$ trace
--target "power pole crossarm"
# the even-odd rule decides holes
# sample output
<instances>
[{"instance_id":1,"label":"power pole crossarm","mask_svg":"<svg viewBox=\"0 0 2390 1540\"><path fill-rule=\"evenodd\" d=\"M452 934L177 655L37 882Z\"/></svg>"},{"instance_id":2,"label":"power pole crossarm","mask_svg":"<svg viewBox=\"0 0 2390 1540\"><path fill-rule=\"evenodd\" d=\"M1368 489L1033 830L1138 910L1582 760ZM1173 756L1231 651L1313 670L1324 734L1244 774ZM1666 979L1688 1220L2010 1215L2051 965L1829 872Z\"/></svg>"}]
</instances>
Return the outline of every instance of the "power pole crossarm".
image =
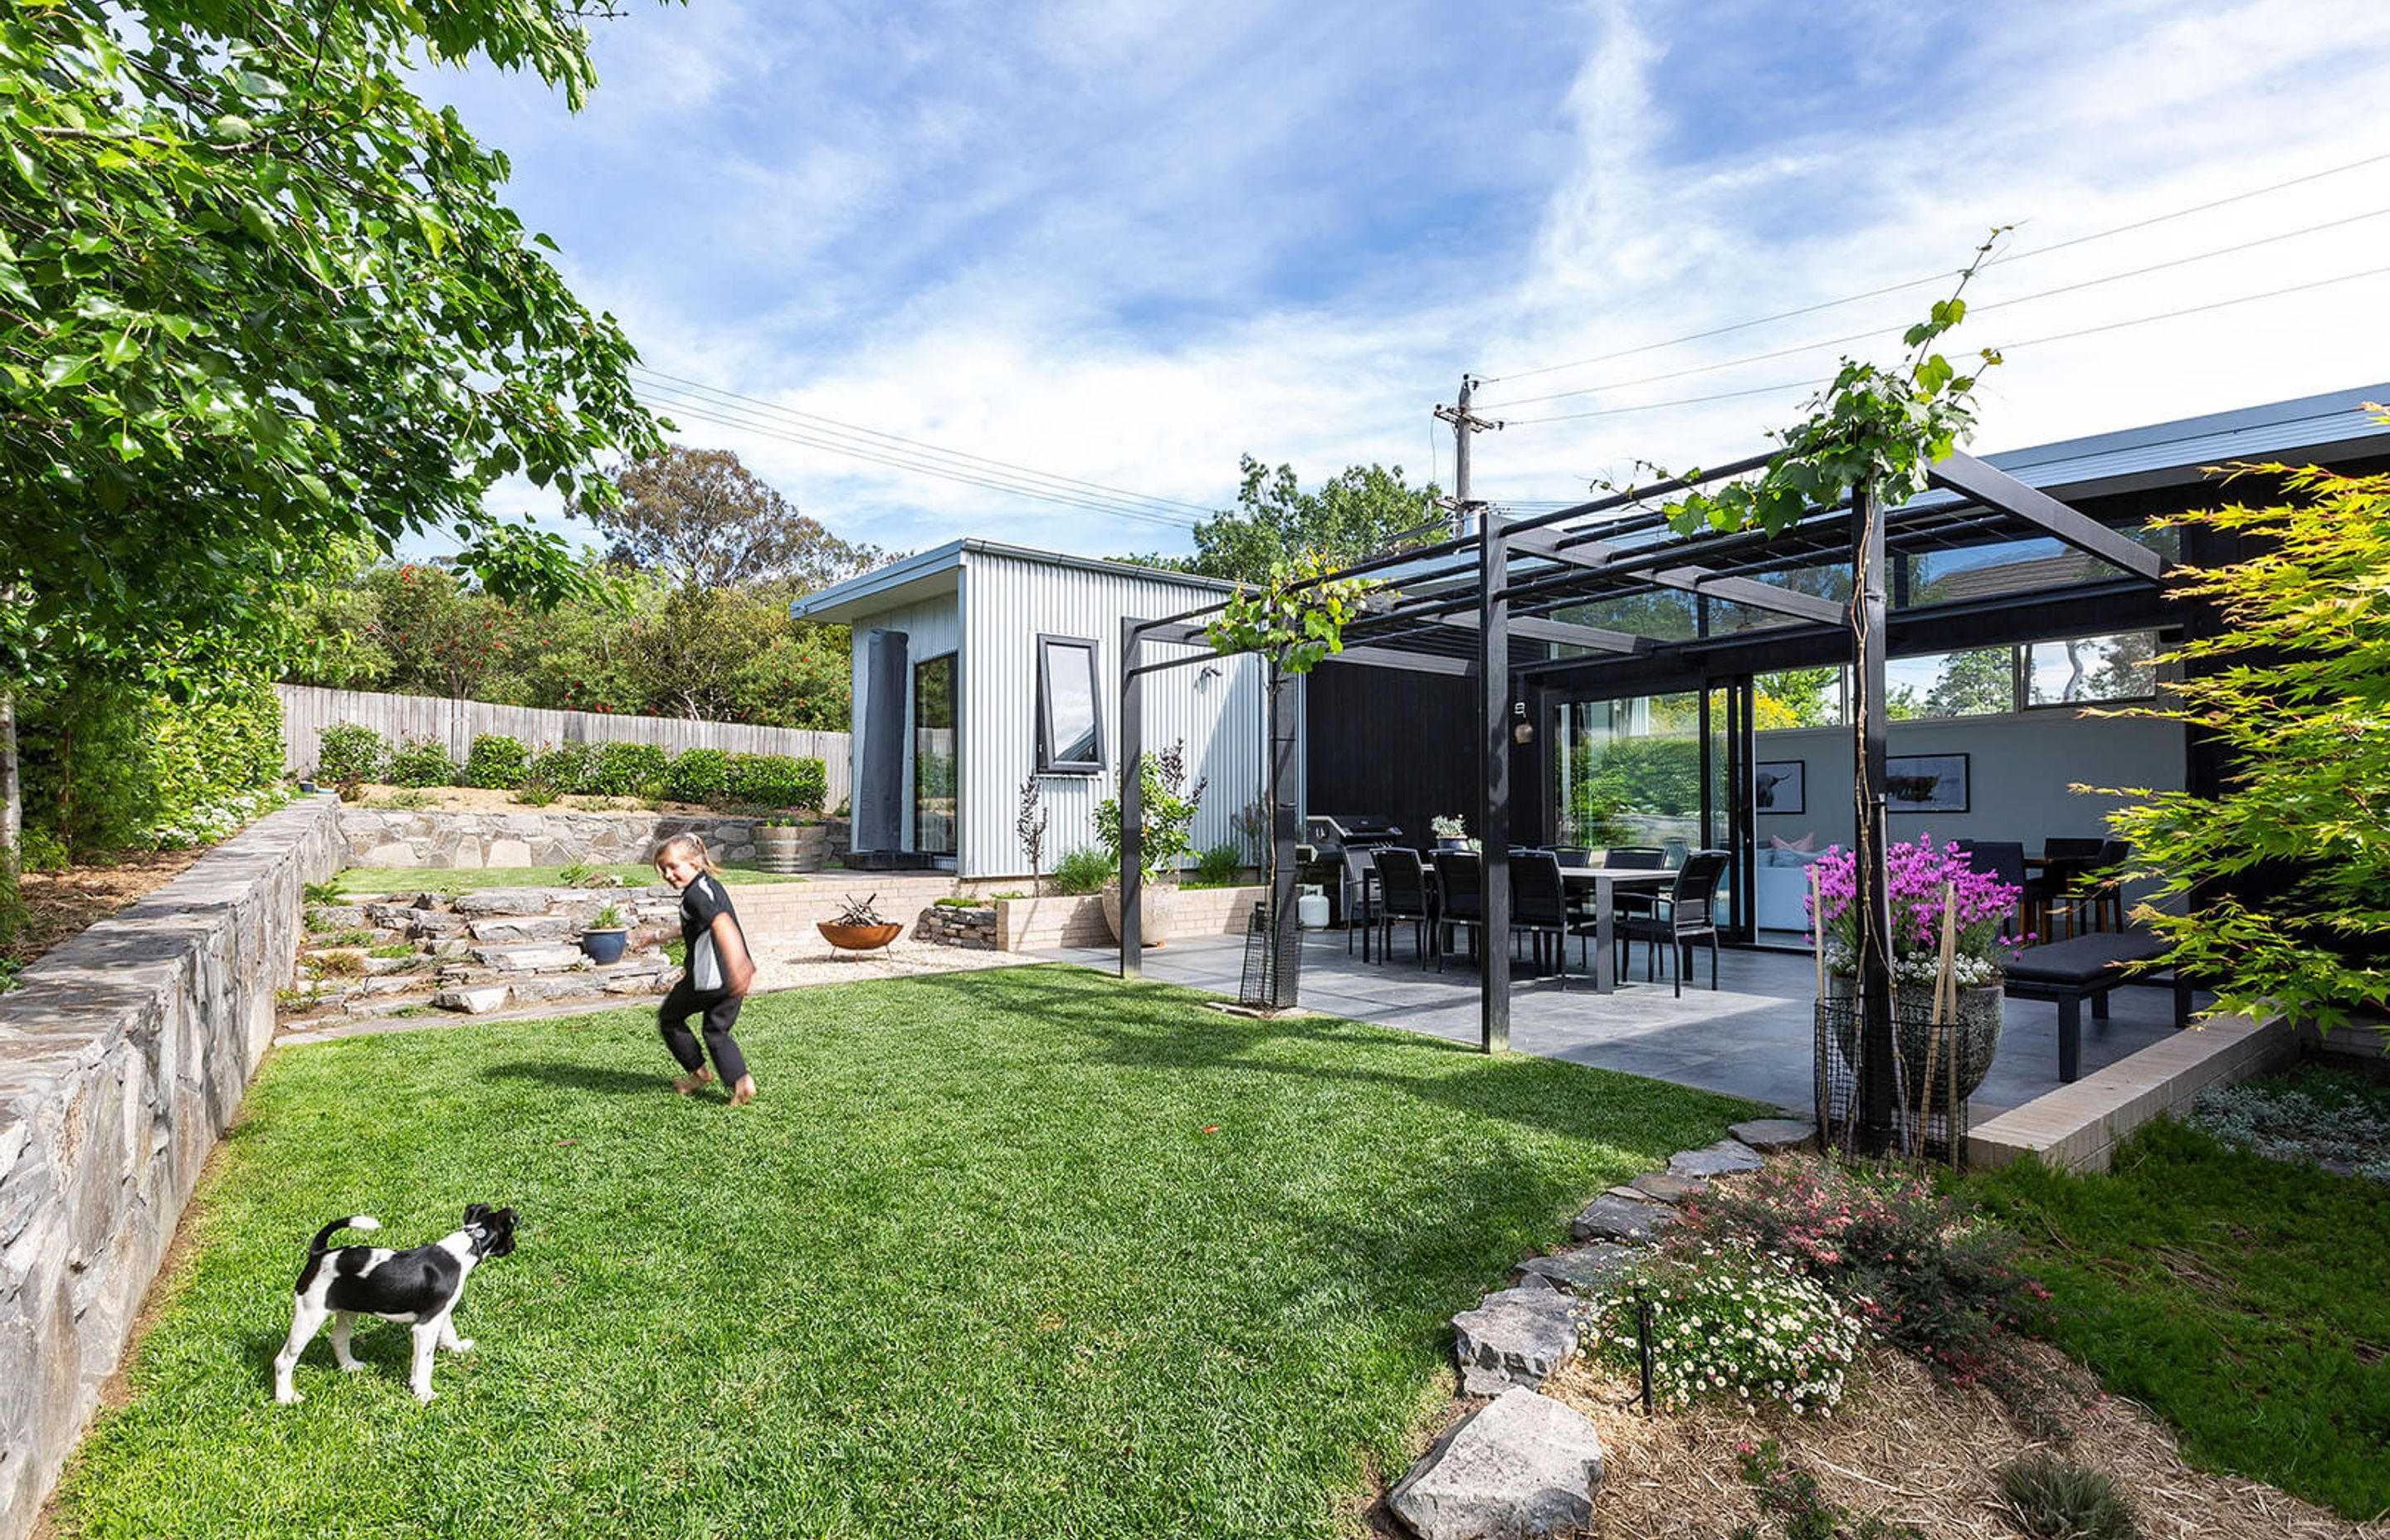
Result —
<instances>
[{"instance_id":1,"label":"power pole crossarm","mask_svg":"<svg viewBox=\"0 0 2390 1540\"><path fill-rule=\"evenodd\" d=\"M1479 382L1474 376L1464 375L1456 406L1438 405L1433 411L1438 419L1452 424L1456 440L1455 492L1451 502L1455 536L1467 536L1479 527L1479 512L1471 496L1471 440L1475 432L1501 430L1502 421L1475 416L1471 404L1474 386Z\"/></svg>"}]
</instances>

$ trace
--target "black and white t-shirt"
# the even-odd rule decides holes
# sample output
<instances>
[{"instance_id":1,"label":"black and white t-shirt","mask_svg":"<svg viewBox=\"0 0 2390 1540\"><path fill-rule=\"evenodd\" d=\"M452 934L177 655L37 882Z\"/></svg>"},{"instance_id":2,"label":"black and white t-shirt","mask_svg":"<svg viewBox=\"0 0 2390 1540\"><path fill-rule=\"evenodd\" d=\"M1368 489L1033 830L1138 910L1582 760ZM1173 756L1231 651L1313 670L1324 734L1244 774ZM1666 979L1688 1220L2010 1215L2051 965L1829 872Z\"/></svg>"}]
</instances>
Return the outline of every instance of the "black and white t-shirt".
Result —
<instances>
[{"instance_id":1,"label":"black and white t-shirt","mask_svg":"<svg viewBox=\"0 0 2390 1540\"><path fill-rule=\"evenodd\" d=\"M719 993L727 987L726 971L715 943L712 923L717 915L730 915L734 927L739 924L736 913L720 881L710 874L700 873L683 892L680 911L682 937L687 947L687 976L691 988L700 993ZM739 930L743 943L743 927Z\"/></svg>"}]
</instances>

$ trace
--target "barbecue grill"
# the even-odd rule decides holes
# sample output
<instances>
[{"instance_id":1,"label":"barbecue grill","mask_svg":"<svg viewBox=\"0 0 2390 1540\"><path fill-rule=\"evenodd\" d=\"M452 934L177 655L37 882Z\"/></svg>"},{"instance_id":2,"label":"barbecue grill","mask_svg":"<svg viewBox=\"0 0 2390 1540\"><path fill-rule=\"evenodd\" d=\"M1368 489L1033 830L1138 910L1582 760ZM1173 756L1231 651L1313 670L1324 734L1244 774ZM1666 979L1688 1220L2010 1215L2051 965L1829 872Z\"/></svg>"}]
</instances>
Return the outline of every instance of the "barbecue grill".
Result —
<instances>
[{"instance_id":1,"label":"barbecue grill","mask_svg":"<svg viewBox=\"0 0 2390 1540\"><path fill-rule=\"evenodd\" d=\"M1346 902L1359 895L1346 893L1343 854L1346 850L1376 849L1403 842L1403 831L1383 815L1311 815L1305 820L1305 843L1314 849L1314 857L1299 866L1297 881L1319 885L1330 902L1330 924L1343 924Z\"/></svg>"}]
</instances>

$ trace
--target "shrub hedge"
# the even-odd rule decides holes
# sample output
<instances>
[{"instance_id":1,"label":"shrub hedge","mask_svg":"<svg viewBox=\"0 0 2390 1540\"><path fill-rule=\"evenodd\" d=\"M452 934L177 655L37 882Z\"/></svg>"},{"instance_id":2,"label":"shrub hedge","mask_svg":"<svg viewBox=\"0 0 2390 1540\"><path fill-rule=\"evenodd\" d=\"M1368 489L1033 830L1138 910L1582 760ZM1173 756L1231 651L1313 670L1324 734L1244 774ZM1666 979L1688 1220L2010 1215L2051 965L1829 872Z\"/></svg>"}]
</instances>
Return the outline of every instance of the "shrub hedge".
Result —
<instances>
[{"instance_id":1,"label":"shrub hedge","mask_svg":"<svg viewBox=\"0 0 2390 1540\"><path fill-rule=\"evenodd\" d=\"M525 745L519 739L508 735L482 734L473 739L463 772L462 784L476 788L511 790L520 787L529 771L529 753Z\"/></svg>"},{"instance_id":2,"label":"shrub hedge","mask_svg":"<svg viewBox=\"0 0 2390 1540\"><path fill-rule=\"evenodd\" d=\"M358 723L341 723L324 728L319 735L316 779L334 786L345 781L379 781L389 761L391 747L379 733Z\"/></svg>"},{"instance_id":3,"label":"shrub hedge","mask_svg":"<svg viewBox=\"0 0 2390 1540\"><path fill-rule=\"evenodd\" d=\"M429 738L409 740L391 754L386 773L388 783L397 786L423 788L456 785L458 769L443 743Z\"/></svg>"},{"instance_id":4,"label":"shrub hedge","mask_svg":"<svg viewBox=\"0 0 2390 1540\"><path fill-rule=\"evenodd\" d=\"M664 776L665 795L675 801L687 802L711 802L725 800L727 794L729 756L723 751L700 748L687 750L672 759Z\"/></svg>"}]
</instances>

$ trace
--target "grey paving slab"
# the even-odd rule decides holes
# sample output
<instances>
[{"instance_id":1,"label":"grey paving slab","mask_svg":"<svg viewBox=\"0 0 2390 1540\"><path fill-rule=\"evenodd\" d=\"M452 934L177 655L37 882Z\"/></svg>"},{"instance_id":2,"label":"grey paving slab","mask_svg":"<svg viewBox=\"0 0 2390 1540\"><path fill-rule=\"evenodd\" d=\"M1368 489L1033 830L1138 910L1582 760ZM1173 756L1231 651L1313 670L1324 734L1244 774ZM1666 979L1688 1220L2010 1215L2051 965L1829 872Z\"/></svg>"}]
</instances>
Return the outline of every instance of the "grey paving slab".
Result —
<instances>
[{"instance_id":1,"label":"grey paving slab","mask_svg":"<svg viewBox=\"0 0 2390 1540\"><path fill-rule=\"evenodd\" d=\"M1573 969L1565 989L1553 977L1514 973L1510 1043L1515 1051L1559 1059L1743 1097L1768 1106L1805 1111L1813 1103L1812 964L1805 955L1728 949L1720 958L1718 991L1706 989L1706 957L1680 997L1665 982L1643 983L1639 956L1616 992L1603 996ZM1465 959L1448 960L1444 973L1418 968L1407 952L1368 964L1347 952L1342 933L1314 932L1305 937L1300 1000L1306 1008L1473 1045L1481 1040L1478 975ZM2006 1001L2001 1043L1990 1074L1971 1102L1976 1122L2058 1088L2057 1010L2052 1003ZM2084 1073L2114 1062L2173 1033L2169 988L2128 985L2111 993L2112 1019L2083 1021ZM1150 979L1233 996L1240 985L1242 938L1182 941L1145 953L1143 968ZM1113 971L1119 961L1114 949L1079 948L1042 955Z\"/></svg>"}]
</instances>

